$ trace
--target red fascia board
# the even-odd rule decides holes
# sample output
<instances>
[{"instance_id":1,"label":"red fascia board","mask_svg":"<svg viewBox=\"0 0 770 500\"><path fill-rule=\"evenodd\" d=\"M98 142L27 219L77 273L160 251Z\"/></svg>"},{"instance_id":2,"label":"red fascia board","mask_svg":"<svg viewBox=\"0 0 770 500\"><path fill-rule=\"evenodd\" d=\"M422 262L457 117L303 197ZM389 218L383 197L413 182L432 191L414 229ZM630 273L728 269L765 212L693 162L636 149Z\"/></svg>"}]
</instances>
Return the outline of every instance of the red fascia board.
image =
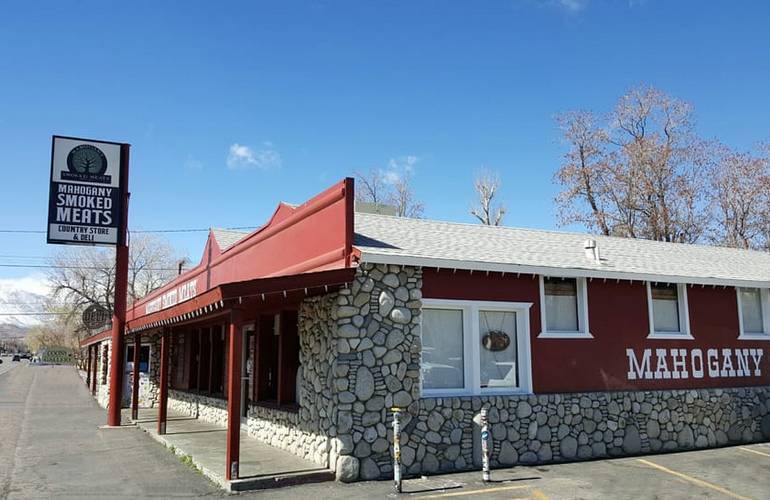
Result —
<instances>
[{"instance_id":1,"label":"red fascia board","mask_svg":"<svg viewBox=\"0 0 770 500\"><path fill-rule=\"evenodd\" d=\"M112 330L108 329L85 338L79 342L80 347L85 347L101 342L110 338L111 336Z\"/></svg>"},{"instance_id":2,"label":"red fascia board","mask_svg":"<svg viewBox=\"0 0 770 500\"><path fill-rule=\"evenodd\" d=\"M218 265L225 261L230 259L257 244L283 231L338 201L342 199L345 195L345 184L334 186L297 208L291 215L271 226L266 226L258 230L245 238L232 247L227 250L220 256L212 261L211 266L213 267Z\"/></svg>"},{"instance_id":3,"label":"red fascia board","mask_svg":"<svg viewBox=\"0 0 770 500\"><path fill-rule=\"evenodd\" d=\"M216 287L184 302L163 310L155 312L151 314L132 319L127 322L126 333L130 330L135 330L151 323L167 320L177 316L189 313L218 302L222 300L222 293L220 288Z\"/></svg>"},{"instance_id":4,"label":"red fascia board","mask_svg":"<svg viewBox=\"0 0 770 500\"><path fill-rule=\"evenodd\" d=\"M268 223L244 238L235 245L223 252L214 252L210 264L205 253L198 266L182 274L164 286L135 303L131 308L129 319L136 317L136 310L142 308L146 303L159 297L182 283L196 279L207 271L213 271L232 258L304 220L345 198L345 226L344 247L339 250L341 254L337 259L337 249L282 269L275 269L270 275L300 272L316 268L326 268L334 266L346 267L350 265L350 256L352 252L353 232L353 210L354 186L352 178L347 178L294 209L282 203L276 210ZM211 232L209 238L209 245L216 243ZM205 286L214 286L220 283L205 283ZM293 242L300 245L304 242ZM285 205L286 209L281 209ZM201 290L206 288L201 286Z\"/></svg>"}]
</instances>

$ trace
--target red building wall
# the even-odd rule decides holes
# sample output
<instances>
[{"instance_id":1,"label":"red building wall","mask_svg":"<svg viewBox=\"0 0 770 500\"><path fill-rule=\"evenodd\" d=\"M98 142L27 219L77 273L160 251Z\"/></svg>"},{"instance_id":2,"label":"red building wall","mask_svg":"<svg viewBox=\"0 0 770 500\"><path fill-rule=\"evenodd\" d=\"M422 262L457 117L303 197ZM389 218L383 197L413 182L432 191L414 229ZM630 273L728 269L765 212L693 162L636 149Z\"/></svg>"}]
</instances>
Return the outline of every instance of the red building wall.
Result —
<instances>
[{"instance_id":1,"label":"red building wall","mask_svg":"<svg viewBox=\"0 0 770 500\"><path fill-rule=\"evenodd\" d=\"M648 340L649 324L646 285L641 282L592 280L587 283L589 325L593 339L537 339L541 330L539 280L531 275L506 275L478 272L425 269L423 273L423 298L533 302L530 312L530 328L533 386L535 393L578 392L610 390L677 389L770 385L770 342L738 340L739 326L735 288L688 286L688 301L691 332L695 340ZM634 348L634 356L642 363L644 349L651 349L650 370L655 372L657 365L654 349L687 349L687 364L688 378L650 379L629 379L629 358L626 351ZM754 376L754 364L750 359L751 375L743 377L709 377L706 354L709 349L718 349L720 354L725 349L764 349L760 364L761 376ZM702 350L704 377L695 379L690 363L690 354L693 349ZM669 356L665 365L670 372L673 367ZM737 369L736 360L733 356L733 367Z\"/></svg>"}]
</instances>

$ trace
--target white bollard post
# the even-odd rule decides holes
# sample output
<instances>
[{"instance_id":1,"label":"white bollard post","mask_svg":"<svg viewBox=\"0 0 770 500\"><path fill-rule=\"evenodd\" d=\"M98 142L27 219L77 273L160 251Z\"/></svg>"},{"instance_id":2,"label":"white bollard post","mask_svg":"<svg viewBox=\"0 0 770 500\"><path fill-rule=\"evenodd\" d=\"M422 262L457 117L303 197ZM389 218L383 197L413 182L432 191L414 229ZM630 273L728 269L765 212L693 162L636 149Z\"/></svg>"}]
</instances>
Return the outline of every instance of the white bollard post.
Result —
<instances>
[{"instance_id":1,"label":"white bollard post","mask_svg":"<svg viewBox=\"0 0 770 500\"><path fill-rule=\"evenodd\" d=\"M489 450L489 434L487 412L487 408L481 408L480 413L481 439L482 455L482 474L484 482L490 482Z\"/></svg>"},{"instance_id":2,"label":"white bollard post","mask_svg":"<svg viewBox=\"0 0 770 500\"><path fill-rule=\"evenodd\" d=\"M393 417L393 462L394 484L394 492L400 494L402 490L401 457L400 440L401 429L400 424L401 412L400 408L392 407Z\"/></svg>"}]
</instances>

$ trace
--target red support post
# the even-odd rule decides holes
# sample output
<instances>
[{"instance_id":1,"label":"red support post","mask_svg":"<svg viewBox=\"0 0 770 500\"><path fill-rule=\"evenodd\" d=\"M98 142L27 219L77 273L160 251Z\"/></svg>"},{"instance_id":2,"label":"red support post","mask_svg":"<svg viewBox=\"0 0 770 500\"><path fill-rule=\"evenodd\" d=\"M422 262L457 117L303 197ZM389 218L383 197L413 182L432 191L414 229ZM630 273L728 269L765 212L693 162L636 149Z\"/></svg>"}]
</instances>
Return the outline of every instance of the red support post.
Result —
<instances>
[{"instance_id":1,"label":"red support post","mask_svg":"<svg viewBox=\"0 0 770 500\"><path fill-rule=\"evenodd\" d=\"M160 366L159 391L158 420L157 432L160 436L166 434L167 412L169 372L169 359L170 333L168 329L164 329L161 338Z\"/></svg>"},{"instance_id":2,"label":"red support post","mask_svg":"<svg viewBox=\"0 0 770 500\"><path fill-rule=\"evenodd\" d=\"M138 420L139 400L140 365L141 343L141 334L137 333L134 337L133 369L132 374L132 404L131 408L132 420Z\"/></svg>"},{"instance_id":3,"label":"red support post","mask_svg":"<svg viewBox=\"0 0 770 500\"><path fill-rule=\"evenodd\" d=\"M129 144L121 144L121 194L123 203L119 231L119 240L116 249L116 268L111 340L111 361L110 370L108 416L107 422L108 426L121 426L121 415L124 361L124 333L126 318L126 312L129 251L127 237L128 203L129 193L128 189L129 157Z\"/></svg>"},{"instance_id":4,"label":"red support post","mask_svg":"<svg viewBox=\"0 0 770 500\"><path fill-rule=\"evenodd\" d=\"M228 342L228 363L227 410L228 411L226 457L226 481L238 479L239 473L239 453L241 414L240 410L241 402L241 353L242 345L241 312L237 310L232 310L230 320Z\"/></svg>"},{"instance_id":5,"label":"red support post","mask_svg":"<svg viewBox=\"0 0 770 500\"><path fill-rule=\"evenodd\" d=\"M98 350L99 344L95 344L91 346L93 353L92 373L91 380L91 389L92 395L96 395L97 375L98 364L99 358L99 352Z\"/></svg>"},{"instance_id":6,"label":"red support post","mask_svg":"<svg viewBox=\"0 0 770 500\"><path fill-rule=\"evenodd\" d=\"M86 386L90 389L92 359L92 351L91 346L87 346L87 353L86 376Z\"/></svg>"}]
</instances>

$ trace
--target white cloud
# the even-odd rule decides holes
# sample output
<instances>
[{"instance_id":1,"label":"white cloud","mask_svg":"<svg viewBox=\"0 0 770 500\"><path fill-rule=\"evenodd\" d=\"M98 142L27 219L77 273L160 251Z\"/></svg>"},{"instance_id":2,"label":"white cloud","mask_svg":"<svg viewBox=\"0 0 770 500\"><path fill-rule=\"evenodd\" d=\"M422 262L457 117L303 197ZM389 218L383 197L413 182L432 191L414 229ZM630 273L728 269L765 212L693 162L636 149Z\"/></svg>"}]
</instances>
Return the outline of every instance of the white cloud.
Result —
<instances>
[{"instance_id":1,"label":"white cloud","mask_svg":"<svg viewBox=\"0 0 770 500\"><path fill-rule=\"evenodd\" d=\"M389 160L387 169L381 170L381 174L383 181L387 184L394 184L399 181L405 176L410 176L414 171L416 165L419 161L419 157L412 155L400 156L402 157L392 158Z\"/></svg>"},{"instance_id":2,"label":"white cloud","mask_svg":"<svg viewBox=\"0 0 770 500\"><path fill-rule=\"evenodd\" d=\"M250 169L254 168L264 170L281 167L282 163L281 155L273 146L271 142L264 142L261 148L259 149L237 143L232 144L229 149L227 160L227 166L231 169Z\"/></svg>"},{"instance_id":3,"label":"white cloud","mask_svg":"<svg viewBox=\"0 0 770 500\"><path fill-rule=\"evenodd\" d=\"M589 0L558 0L558 5L562 8L570 12L575 13L581 11L587 7Z\"/></svg>"},{"instance_id":4,"label":"white cloud","mask_svg":"<svg viewBox=\"0 0 770 500\"><path fill-rule=\"evenodd\" d=\"M19 278L0 278L0 296L5 293L16 291L21 291L41 295L47 295L50 290L47 279L41 275L31 275Z\"/></svg>"}]
</instances>

